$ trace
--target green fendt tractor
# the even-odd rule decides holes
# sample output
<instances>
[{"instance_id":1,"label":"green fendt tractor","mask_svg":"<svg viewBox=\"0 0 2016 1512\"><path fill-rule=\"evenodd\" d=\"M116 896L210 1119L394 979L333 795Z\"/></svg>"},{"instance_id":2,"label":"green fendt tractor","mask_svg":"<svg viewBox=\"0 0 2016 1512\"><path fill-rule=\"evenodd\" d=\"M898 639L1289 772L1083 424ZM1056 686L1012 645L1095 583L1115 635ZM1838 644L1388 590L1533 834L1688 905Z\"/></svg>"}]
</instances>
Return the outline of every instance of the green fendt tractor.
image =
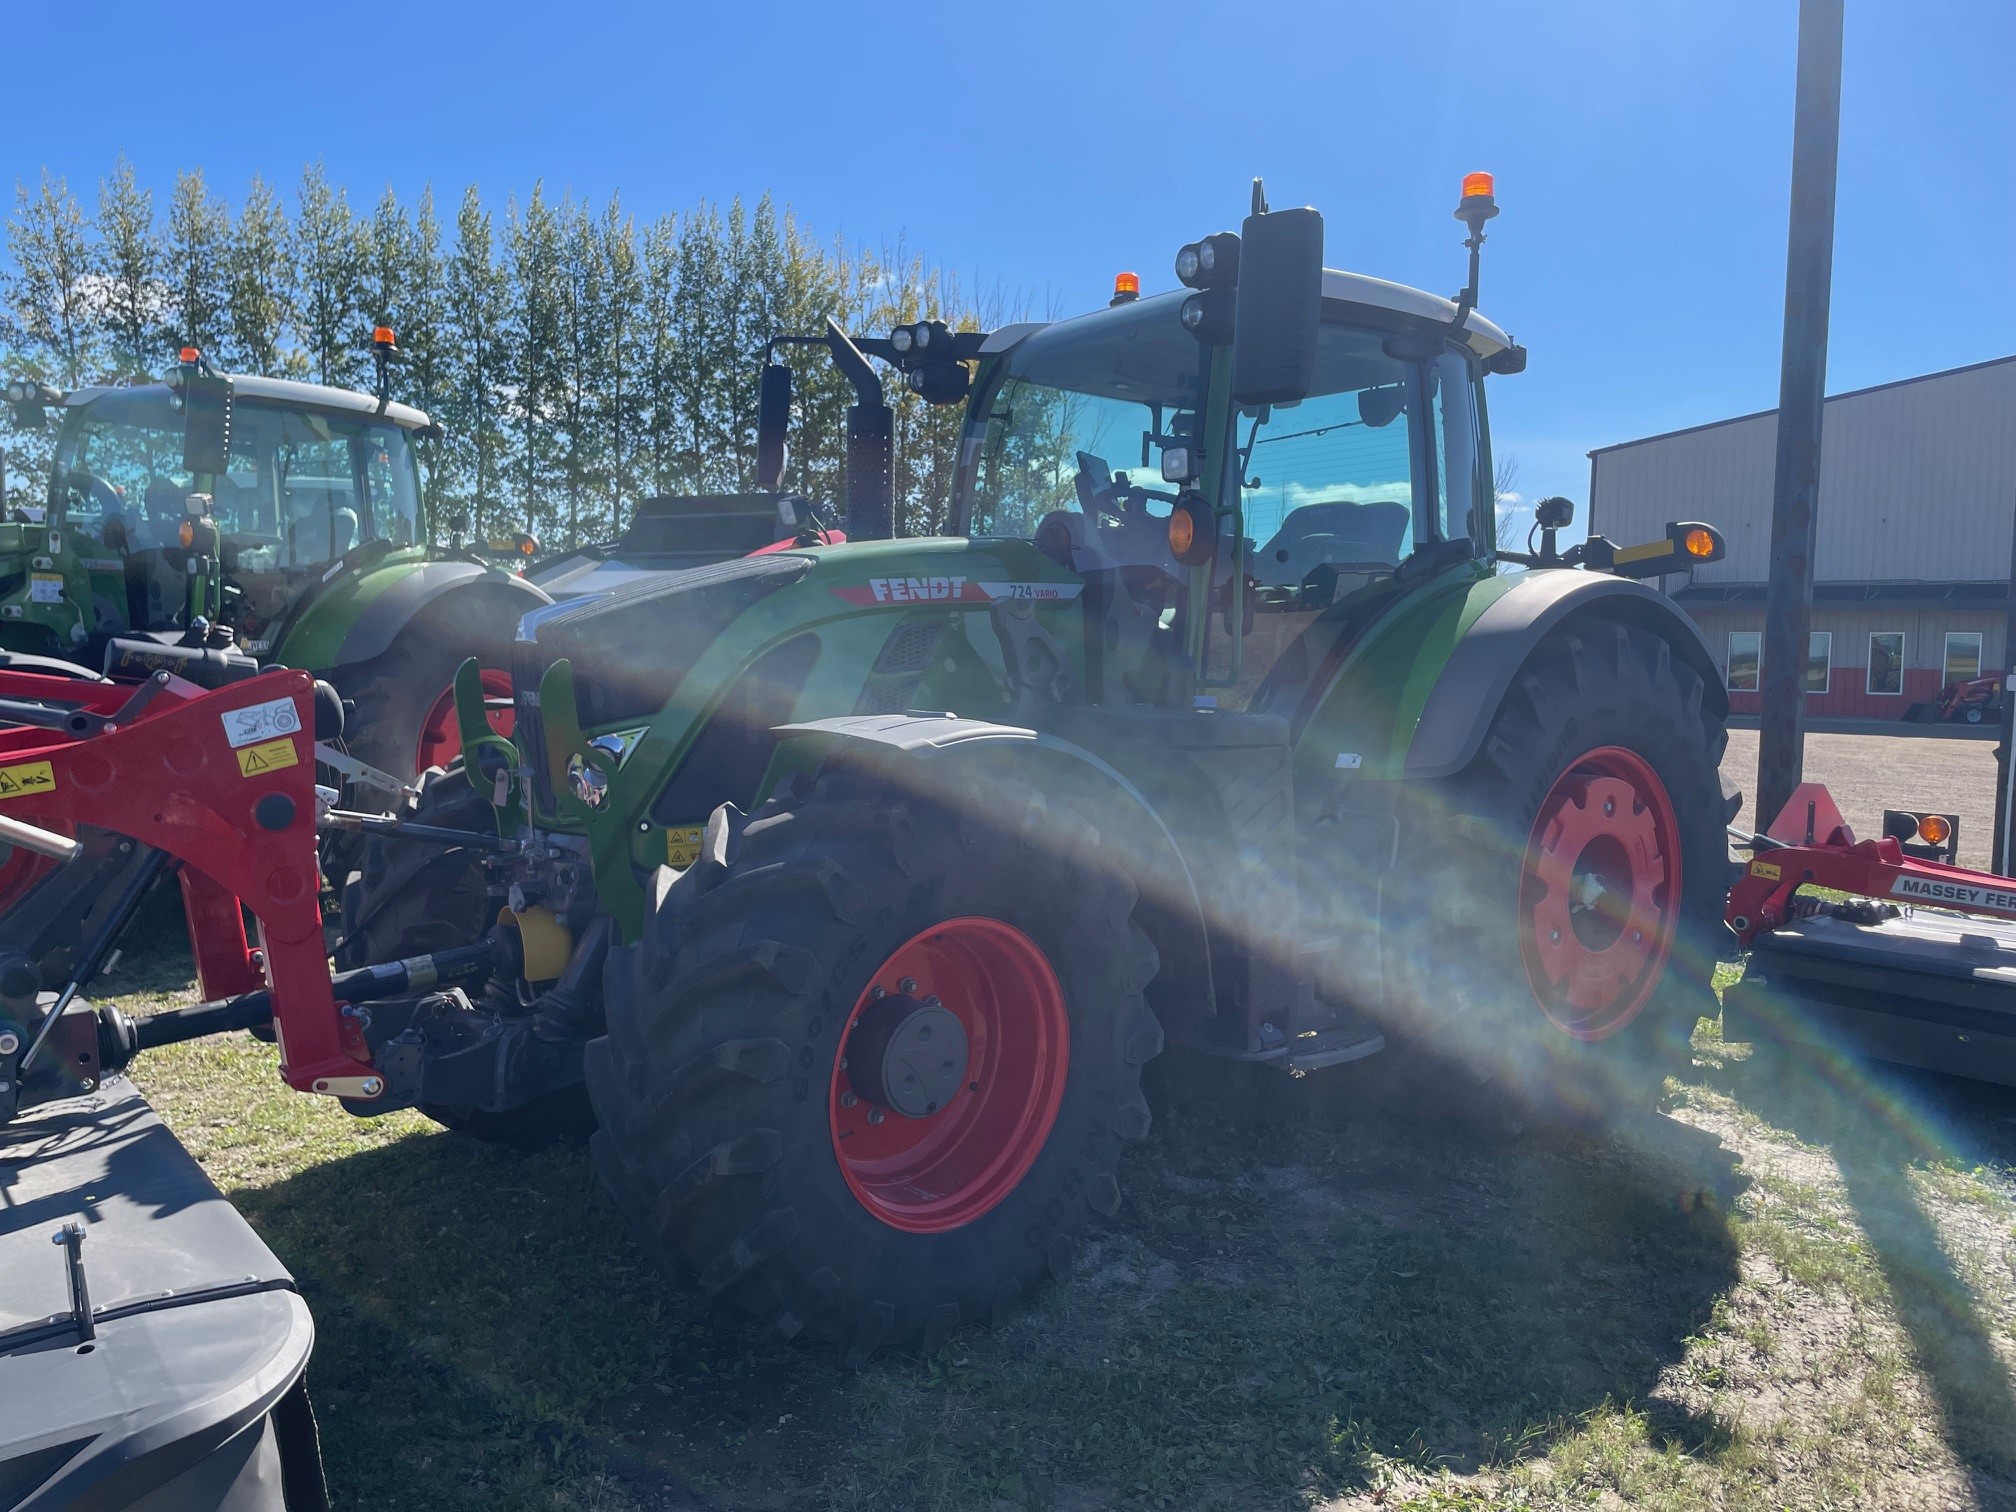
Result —
<instances>
[{"instance_id":1,"label":"green fendt tractor","mask_svg":"<svg viewBox=\"0 0 2016 1512\"><path fill-rule=\"evenodd\" d=\"M453 756L457 728L448 689L454 670L468 655L478 656L500 701L508 692L509 644L519 616L550 601L514 571L466 551L429 551L417 441L440 433L423 412L388 398L388 368L397 356L391 331L381 328L375 341L379 396L285 380L218 374L191 348L163 383L60 391L36 382L12 382L5 393L18 425L41 426L58 416L49 489L38 507L16 502L0 526L0 652L21 666L28 657L58 658L97 670L111 653L127 671L186 655L244 653L328 677L351 705L348 744L353 756L403 779Z\"/></svg>"},{"instance_id":2,"label":"green fendt tractor","mask_svg":"<svg viewBox=\"0 0 2016 1512\"><path fill-rule=\"evenodd\" d=\"M1708 997L1726 884L1723 693L1700 635L1644 578L1719 556L1715 531L1685 523L1651 546L1554 546L1566 501L1548 501L1538 553L1497 552L1484 378L1521 370L1525 353L1473 308L1489 182L1466 182L1471 281L1458 302L1323 266L1316 211L1265 212L1180 252L1181 289L1054 323L966 334L923 323L874 340L816 337L851 375L848 543L792 549L672 575L526 616L514 647L515 734L491 734L473 663L457 683L465 764L431 777L398 831L378 834L346 900L346 966L413 958L491 936L487 978L359 1011L374 1070L355 1112L413 1105L487 1138L530 1139L594 1110L596 1164L641 1235L710 1293L863 1354L991 1315L1063 1263L1090 1214L1116 1211L1120 1149L1150 1128L1141 1069L1167 1045L1302 1074L1409 1041L1467 1098L1483 1083L1575 1121L1646 1108ZM870 356L931 400L967 404L949 538L887 540L888 412ZM762 380L764 481L777 482L791 380L774 360Z\"/></svg>"}]
</instances>

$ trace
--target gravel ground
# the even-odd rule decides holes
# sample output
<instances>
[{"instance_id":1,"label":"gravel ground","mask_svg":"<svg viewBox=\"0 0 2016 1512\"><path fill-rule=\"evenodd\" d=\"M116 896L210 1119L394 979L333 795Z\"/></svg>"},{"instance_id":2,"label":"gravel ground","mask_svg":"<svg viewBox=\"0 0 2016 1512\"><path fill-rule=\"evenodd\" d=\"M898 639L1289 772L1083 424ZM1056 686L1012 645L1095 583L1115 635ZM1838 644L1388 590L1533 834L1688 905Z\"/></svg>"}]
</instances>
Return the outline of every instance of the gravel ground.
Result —
<instances>
[{"instance_id":1,"label":"gravel ground","mask_svg":"<svg viewBox=\"0 0 2016 1512\"><path fill-rule=\"evenodd\" d=\"M1807 734L1805 748L1806 778L1826 784L1858 838L1879 835L1883 808L1925 808L1959 816L1961 864L1986 868L1991 856L1996 751L1993 742L1896 735ZM1753 817L1749 798L1756 786L1758 731L1731 730L1723 769L1747 797L1738 825L1749 827Z\"/></svg>"}]
</instances>

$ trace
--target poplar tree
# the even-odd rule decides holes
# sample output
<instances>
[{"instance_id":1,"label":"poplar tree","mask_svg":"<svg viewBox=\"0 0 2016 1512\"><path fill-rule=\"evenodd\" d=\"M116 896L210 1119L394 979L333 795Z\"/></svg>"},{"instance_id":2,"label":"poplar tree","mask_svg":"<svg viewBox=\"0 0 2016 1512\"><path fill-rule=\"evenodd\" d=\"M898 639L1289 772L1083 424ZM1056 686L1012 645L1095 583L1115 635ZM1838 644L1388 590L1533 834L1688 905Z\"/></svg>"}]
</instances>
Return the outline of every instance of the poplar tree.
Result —
<instances>
[{"instance_id":1,"label":"poplar tree","mask_svg":"<svg viewBox=\"0 0 2016 1512\"><path fill-rule=\"evenodd\" d=\"M680 477L678 443L678 393L682 364L678 348L677 313L680 227L677 217L668 214L652 222L643 237L640 354L641 413L646 435L640 447L644 489L649 495L673 492Z\"/></svg>"},{"instance_id":2,"label":"poplar tree","mask_svg":"<svg viewBox=\"0 0 2016 1512\"><path fill-rule=\"evenodd\" d=\"M201 169L179 173L170 198L163 268L169 347L193 345L221 363L227 328L229 297L229 257L232 229L228 206L208 192Z\"/></svg>"},{"instance_id":3,"label":"poplar tree","mask_svg":"<svg viewBox=\"0 0 2016 1512\"><path fill-rule=\"evenodd\" d=\"M82 384L93 366L94 344L90 313L91 284L100 267L87 218L62 177L51 177L45 168L35 193L17 181L16 209L7 226L14 269L6 284L7 303L27 350L24 355L33 373L73 388Z\"/></svg>"},{"instance_id":4,"label":"poplar tree","mask_svg":"<svg viewBox=\"0 0 2016 1512\"><path fill-rule=\"evenodd\" d=\"M600 428L607 457L607 503L611 533L623 529L627 503L634 504L639 486L639 436L649 420L640 381L648 332L644 267L640 260L633 218L623 211L619 197L613 194L597 227L604 281L604 341L597 395Z\"/></svg>"},{"instance_id":5,"label":"poplar tree","mask_svg":"<svg viewBox=\"0 0 2016 1512\"><path fill-rule=\"evenodd\" d=\"M443 388L439 417L446 427L444 496L452 508L467 514L479 539L493 522L503 478L507 444L500 395L507 376L508 289L505 275L498 266L492 217L482 206L476 185L466 187L457 216L455 246L445 265Z\"/></svg>"},{"instance_id":6,"label":"poplar tree","mask_svg":"<svg viewBox=\"0 0 2016 1512\"><path fill-rule=\"evenodd\" d=\"M292 238L285 211L271 187L255 174L230 237L226 259L227 320L233 364L257 375L277 375L283 367L282 342L291 316L293 283Z\"/></svg>"},{"instance_id":7,"label":"poplar tree","mask_svg":"<svg viewBox=\"0 0 2016 1512\"><path fill-rule=\"evenodd\" d=\"M292 238L297 280L296 325L305 364L316 382L331 386L357 386L365 363L363 344L357 340L364 289L365 246L343 190L330 185L320 161L304 169Z\"/></svg>"},{"instance_id":8,"label":"poplar tree","mask_svg":"<svg viewBox=\"0 0 2016 1512\"><path fill-rule=\"evenodd\" d=\"M505 386L509 394L519 502L526 521L547 535L562 513L553 494L560 469L556 456L561 439L555 434L563 376L562 360L563 309L561 224L538 183L521 211L514 201L507 210L506 262L510 280L507 357L504 367Z\"/></svg>"},{"instance_id":9,"label":"poplar tree","mask_svg":"<svg viewBox=\"0 0 2016 1512\"><path fill-rule=\"evenodd\" d=\"M156 355L166 303L160 272L164 258L155 227L152 192L139 186L130 163L120 154L110 177L100 181L97 220L102 278L94 315L109 352L110 376L120 380L147 380L157 368Z\"/></svg>"}]
</instances>

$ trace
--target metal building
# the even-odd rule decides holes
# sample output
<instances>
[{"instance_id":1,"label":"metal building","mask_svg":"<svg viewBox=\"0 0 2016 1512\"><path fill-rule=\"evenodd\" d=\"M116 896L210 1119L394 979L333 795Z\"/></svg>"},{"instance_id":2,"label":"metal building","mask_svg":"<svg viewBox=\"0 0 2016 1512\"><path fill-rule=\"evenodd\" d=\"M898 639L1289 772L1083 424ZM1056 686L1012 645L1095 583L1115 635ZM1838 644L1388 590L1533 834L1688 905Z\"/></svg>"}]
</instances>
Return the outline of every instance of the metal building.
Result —
<instances>
[{"instance_id":1,"label":"metal building","mask_svg":"<svg viewBox=\"0 0 2016 1512\"><path fill-rule=\"evenodd\" d=\"M1807 678L1808 714L1867 718L1900 717L1960 682L1993 675L2006 665L2004 640L2016 505L2016 356L1832 396L1825 401L1812 639ZM1589 529L1622 544L1656 538L1669 520L1702 520L1720 527L1728 541L1727 558L1664 584L1700 626L1714 650L1737 712L1755 713L1768 570L1777 412L1772 410L1598 449L1591 456Z\"/></svg>"}]
</instances>

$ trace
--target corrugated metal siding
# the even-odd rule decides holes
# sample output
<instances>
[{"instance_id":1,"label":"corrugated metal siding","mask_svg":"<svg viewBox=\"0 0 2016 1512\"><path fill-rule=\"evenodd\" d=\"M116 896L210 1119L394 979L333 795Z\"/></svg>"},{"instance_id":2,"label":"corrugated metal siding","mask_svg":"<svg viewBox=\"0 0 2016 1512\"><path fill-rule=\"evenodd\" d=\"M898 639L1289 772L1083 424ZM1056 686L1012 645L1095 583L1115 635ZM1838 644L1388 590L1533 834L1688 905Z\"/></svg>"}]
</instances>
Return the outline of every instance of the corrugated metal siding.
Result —
<instances>
[{"instance_id":1,"label":"corrugated metal siding","mask_svg":"<svg viewBox=\"0 0 2016 1512\"><path fill-rule=\"evenodd\" d=\"M2016 357L2003 361L1829 399L1824 410L1816 582L1939 582L2000 580L2007 576L2016 506ZM1768 576L1776 412L1597 452L1592 457L1591 528L1620 544L1656 539L1670 520L1699 519L1718 526L1729 542L1726 560L1695 572L1696 582L1762 583Z\"/></svg>"},{"instance_id":2,"label":"corrugated metal siding","mask_svg":"<svg viewBox=\"0 0 2016 1512\"><path fill-rule=\"evenodd\" d=\"M1833 633L1830 683L1827 693L1806 695L1809 714L1874 719L1900 717L1913 702L1935 698L1944 684L1944 637L1949 632L1982 634L1982 673L1991 673L2004 665L2005 616L1977 610L1864 608L1840 610L1816 604L1811 629ZM1730 631L1763 631L1763 605L1689 606L1726 681ZM1904 633L1904 692L1900 695L1870 694L1867 690L1869 636L1880 631ZM1753 714L1760 710L1757 693L1731 692L1731 706L1736 713Z\"/></svg>"}]
</instances>

